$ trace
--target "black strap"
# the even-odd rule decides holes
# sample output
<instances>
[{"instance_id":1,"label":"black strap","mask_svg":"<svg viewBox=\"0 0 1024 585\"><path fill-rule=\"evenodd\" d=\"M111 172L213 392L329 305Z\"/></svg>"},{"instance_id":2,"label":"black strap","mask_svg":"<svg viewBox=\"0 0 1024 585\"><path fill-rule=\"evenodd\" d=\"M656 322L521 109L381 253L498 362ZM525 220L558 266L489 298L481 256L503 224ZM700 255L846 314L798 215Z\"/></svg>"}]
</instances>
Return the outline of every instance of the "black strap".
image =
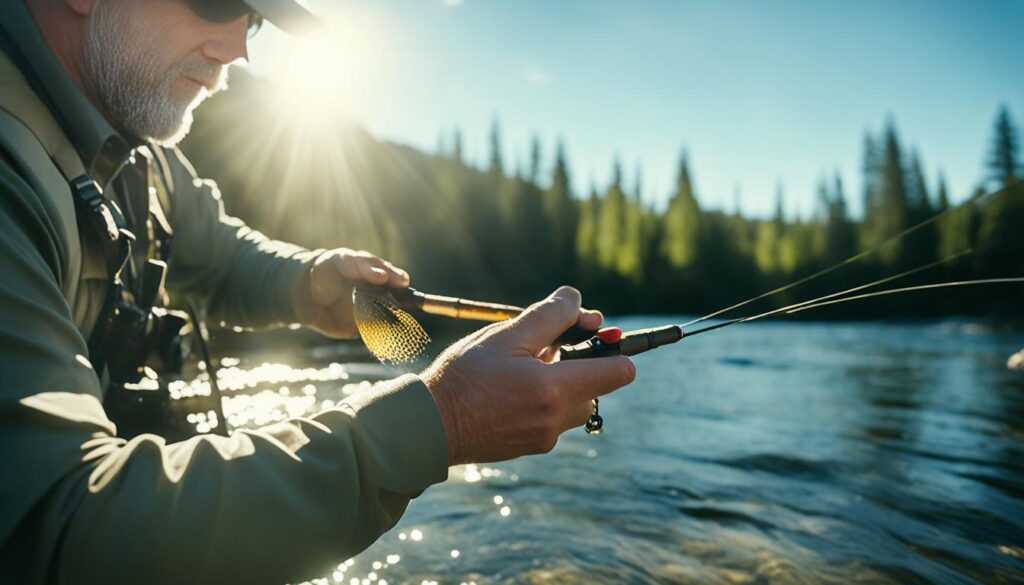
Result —
<instances>
[{"instance_id":1,"label":"black strap","mask_svg":"<svg viewBox=\"0 0 1024 585\"><path fill-rule=\"evenodd\" d=\"M79 228L86 231L102 246L108 275L103 304L87 342L91 364L98 375L102 375L105 366L103 352L110 321L122 284L121 275L130 256L135 235L124 227L124 219L114 202L104 197L100 188L92 178L87 175L82 175L71 182Z\"/></svg>"}]
</instances>

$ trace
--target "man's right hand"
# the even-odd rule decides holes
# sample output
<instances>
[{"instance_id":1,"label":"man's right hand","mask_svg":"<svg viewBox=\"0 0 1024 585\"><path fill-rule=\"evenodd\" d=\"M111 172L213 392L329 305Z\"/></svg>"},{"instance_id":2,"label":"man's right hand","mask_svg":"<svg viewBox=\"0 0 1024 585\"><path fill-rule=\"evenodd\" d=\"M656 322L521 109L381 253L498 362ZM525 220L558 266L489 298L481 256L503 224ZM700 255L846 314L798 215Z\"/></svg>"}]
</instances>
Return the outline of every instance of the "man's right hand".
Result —
<instances>
[{"instance_id":1,"label":"man's right hand","mask_svg":"<svg viewBox=\"0 0 1024 585\"><path fill-rule=\"evenodd\" d=\"M450 464L507 460L523 455L550 452L564 430L584 425L592 411L592 400L629 383L635 378L635 368L631 360L624 356L561 362L549 360L550 346L558 336L577 322L589 329L597 329L601 315L581 309L580 293L572 288L563 286L546 299L531 306L517 318L486 327L453 344L421 375L438 405L447 436Z\"/></svg>"}]
</instances>

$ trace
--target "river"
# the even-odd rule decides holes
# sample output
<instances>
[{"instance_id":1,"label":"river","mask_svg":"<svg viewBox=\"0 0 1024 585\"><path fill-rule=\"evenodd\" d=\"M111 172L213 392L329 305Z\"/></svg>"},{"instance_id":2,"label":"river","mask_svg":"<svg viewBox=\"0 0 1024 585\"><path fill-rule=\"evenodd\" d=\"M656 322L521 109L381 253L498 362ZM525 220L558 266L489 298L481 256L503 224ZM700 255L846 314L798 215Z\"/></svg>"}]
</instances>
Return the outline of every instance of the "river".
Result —
<instances>
[{"instance_id":1,"label":"river","mask_svg":"<svg viewBox=\"0 0 1024 585\"><path fill-rule=\"evenodd\" d=\"M638 357L635 384L601 401L606 432L596 437L577 429L566 433L552 453L499 464L452 468L449 480L414 500L400 523L366 551L313 582L357 585L411 583L1024 583L1024 373L1007 370L1006 358L1024 346L1024 335L957 321L903 324L770 322L746 324L701 336ZM239 392L229 398L226 411L234 424L252 424L316 411L351 392L363 367L323 363L310 366L264 365L242 357L221 374L226 382L265 388L253 397ZM625 330L665 323L672 319L633 317L613 320Z\"/></svg>"}]
</instances>

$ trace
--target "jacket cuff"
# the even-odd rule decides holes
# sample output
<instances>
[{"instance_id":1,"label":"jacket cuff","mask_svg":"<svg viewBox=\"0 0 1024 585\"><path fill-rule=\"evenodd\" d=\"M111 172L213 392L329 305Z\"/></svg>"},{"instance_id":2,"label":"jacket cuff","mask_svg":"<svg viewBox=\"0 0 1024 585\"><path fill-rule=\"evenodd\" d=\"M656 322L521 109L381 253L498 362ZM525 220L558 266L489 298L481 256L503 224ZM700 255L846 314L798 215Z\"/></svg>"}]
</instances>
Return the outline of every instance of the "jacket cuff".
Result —
<instances>
[{"instance_id":1,"label":"jacket cuff","mask_svg":"<svg viewBox=\"0 0 1024 585\"><path fill-rule=\"evenodd\" d=\"M379 487L398 493L420 492L431 485L445 481L448 476L448 446L441 415L429 389L416 375L408 374L377 385L346 398L345 403L353 409L357 423L359 448L371 456L363 460L370 464Z\"/></svg>"}]
</instances>

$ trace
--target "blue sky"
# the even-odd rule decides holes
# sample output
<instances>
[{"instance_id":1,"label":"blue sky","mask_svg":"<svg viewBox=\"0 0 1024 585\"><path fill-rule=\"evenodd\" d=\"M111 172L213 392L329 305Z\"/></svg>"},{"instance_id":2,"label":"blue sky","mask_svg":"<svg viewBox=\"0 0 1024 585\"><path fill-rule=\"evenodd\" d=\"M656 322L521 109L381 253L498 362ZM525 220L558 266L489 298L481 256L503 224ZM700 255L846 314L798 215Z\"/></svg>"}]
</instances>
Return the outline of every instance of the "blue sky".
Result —
<instances>
[{"instance_id":1,"label":"blue sky","mask_svg":"<svg viewBox=\"0 0 1024 585\"><path fill-rule=\"evenodd\" d=\"M1024 119L1024 3L1020 1L702 2L638 0L311 0L312 8L329 14L345 56L326 57L329 65L346 84L337 97L345 112L377 136L434 151L441 135L461 127L469 159L486 162L488 129L495 116L501 121L506 166L526 160L531 135L540 136L547 163L559 138L566 144L577 189L606 185L614 157L620 156L630 187L638 166L643 170L644 199L661 206L671 192L681 149L688 151L701 203L733 209L737 190L745 213L764 215L771 211L777 182L784 185L790 210L810 213L819 176L839 170L855 210L859 208L861 150L865 129L878 131L891 114L905 143L920 150L931 183L942 169L955 198L961 198L978 182L996 108L1006 102L1019 125ZM251 57L256 71L272 69L268 57L286 49L288 39L272 28L255 39Z\"/></svg>"}]
</instances>

